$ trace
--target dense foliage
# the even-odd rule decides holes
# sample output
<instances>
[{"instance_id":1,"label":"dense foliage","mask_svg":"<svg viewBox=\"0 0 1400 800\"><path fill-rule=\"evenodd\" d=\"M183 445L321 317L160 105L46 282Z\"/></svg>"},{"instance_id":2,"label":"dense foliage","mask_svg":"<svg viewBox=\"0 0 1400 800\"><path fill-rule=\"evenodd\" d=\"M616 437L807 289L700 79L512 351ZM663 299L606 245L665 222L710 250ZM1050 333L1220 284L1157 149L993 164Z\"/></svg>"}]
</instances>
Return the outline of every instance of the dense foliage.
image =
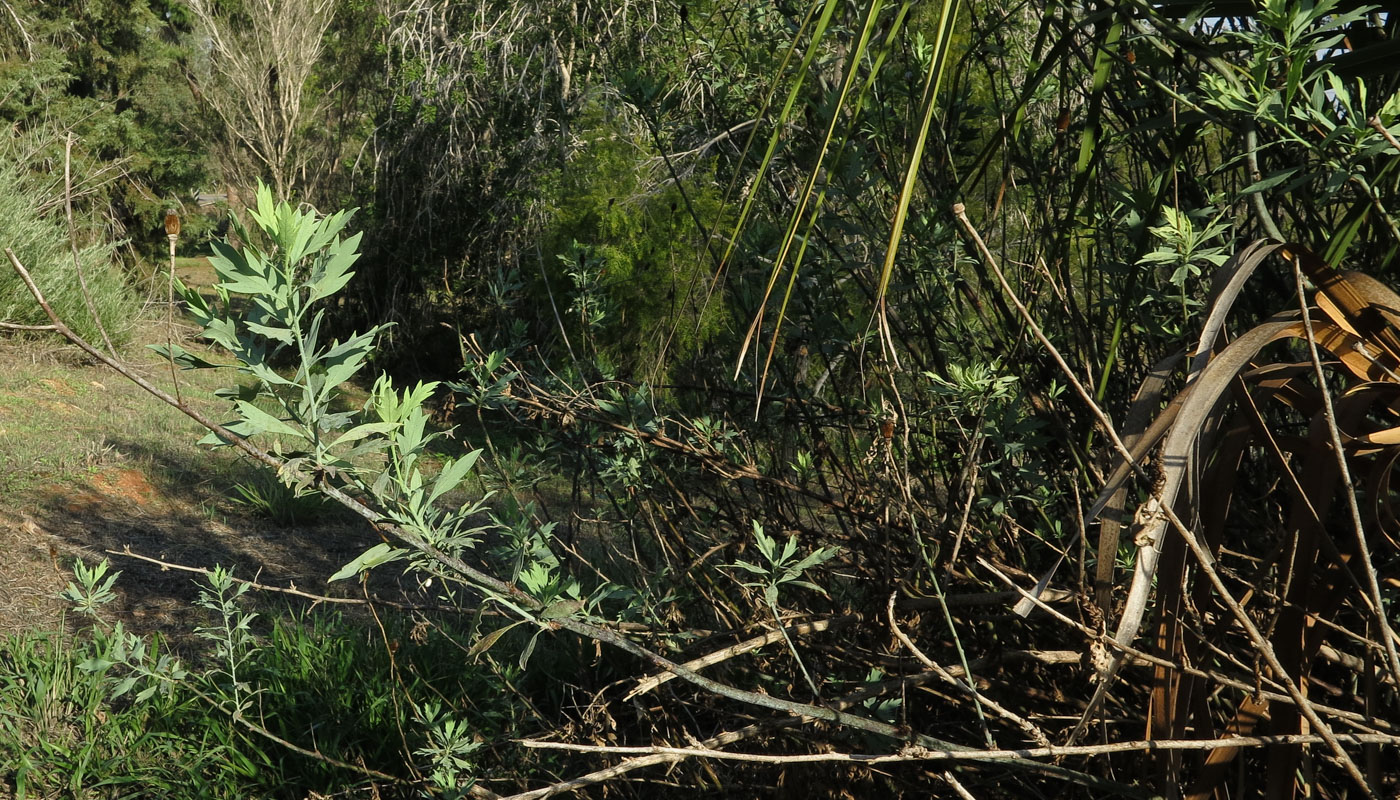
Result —
<instances>
[{"instance_id":1,"label":"dense foliage","mask_svg":"<svg viewBox=\"0 0 1400 800\"><path fill-rule=\"evenodd\" d=\"M84 241L153 231L156 209L225 184L240 220L215 251L218 303L185 293L205 337L237 357L245 383L228 391L235 421L210 436L277 467L291 502L315 488L370 520L386 539L333 577L403 567L451 620L442 629L474 665L437 683L363 687L366 698L396 702L406 772L383 766L334 773L386 791L511 793L578 776L580 790L642 794L754 792L823 775L820 792L1000 796L1159 792L1208 797L1233 773L1268 772L1268 794L1393 792L1400 777L1372 748L1394 748L1400 662L1388 621L1396 590L1393 391L1400 362L1400 300L1376 282L1331 268L1352 265L1387 283L1400 242L1400 76L1391 65L1395 21L1371 8L1307 0L1269 0L1244 12L1199 4L893 3L600 0L428 3L387 0L296 0L58 4L13 2L4 69L13 193L51 221L59 192L37 180L73 132ZM1040 751L986 765L965 750L1073 745L1087 730L1102 741L1188 740L1178 753ZM192 678L123 658L128 674L172 686L220 680L218 664ZM381 374L362 409L345 408L336 386L373 366ZM1216 738L1265 732L1315 739L1241 753ZM660 763L676 765L662 789L615 780ZM252 707L234 679L219 706L241 721ZM1039 580L1041 608L1008 608ZM326 763L368 762L358 742ZM161 352L189 368L208 364L173 347ZM735 763L707 751L738 747L755 758ZM473 705L471 691L499 692L509 702ZM691 748L691 752L597 749L612 746ZM1124 670L1130 652L1156 672Z\"/></svg>"}]
</instances>

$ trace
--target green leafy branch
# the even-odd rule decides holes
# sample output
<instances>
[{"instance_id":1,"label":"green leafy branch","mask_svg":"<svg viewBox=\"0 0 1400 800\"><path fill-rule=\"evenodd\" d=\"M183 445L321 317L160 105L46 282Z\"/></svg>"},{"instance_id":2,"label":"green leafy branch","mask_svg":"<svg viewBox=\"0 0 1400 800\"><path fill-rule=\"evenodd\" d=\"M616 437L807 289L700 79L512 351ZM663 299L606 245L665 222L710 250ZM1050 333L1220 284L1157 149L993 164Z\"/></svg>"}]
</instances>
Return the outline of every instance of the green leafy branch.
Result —
<instances>
[{"instance_id":1,"label":"green leafy branch","mask_svg":"<svg viewBox=\"0 0 1400 800\"><path fill-rule=\"evenodd\" d=\"M780 549L776 539L765 534L763 526L754 520L753 527L756 547L766 563L762 564L740 561L729 565L757 576L756 580L741 582L744 587L761 590L765 603L814 696L821 695L815 682L807 670L782 620L778 605L780 589L786 586L805 588L826 595L825 589L804 577L808 571L828 561L840 553L840 548L825 545L799 558L797 536L793 533Z\"/></svg>"},{"instance_id":2,"label":"green leafy branch","mask_svg":"<svg viewBox=\"0 0 1400 800\"><path fill-rule=\"evenodd\" d=\"M215 254L210 260L218 275L215 304L181 282L179 290L206 339L228 350L237 360L237 371L253 376L256 382L219 392L233 402L239 417L224 427L242 437L275 434L274 450L282 455L283 440L293 442L289 465L318 471L353 469L355 457L375 447L362 442L373 434L387 433L391 425L371 422L348 429L355 413L332 410L339 386L360 372L372 352L375 339L387 324L325 345L320 334L325 315L324 300L341 290L355 274L349 270L358 258L361 235L340 236L354 212L344 211L325 217L273 200L270 189L259 183L256 208L249 212L258 228L257 237L235 219L233 228L244 245L241 251L226 242L214 243ZM151 347L185 368L209 368L217 366L177 347ZM272 365L289 354L294 370L289 377L277 371ZM247 297L247 308L236 314L231 299L235 294ZM209 434L203 444L228 444L219 435Z\"/></svg>"}]
</instances>

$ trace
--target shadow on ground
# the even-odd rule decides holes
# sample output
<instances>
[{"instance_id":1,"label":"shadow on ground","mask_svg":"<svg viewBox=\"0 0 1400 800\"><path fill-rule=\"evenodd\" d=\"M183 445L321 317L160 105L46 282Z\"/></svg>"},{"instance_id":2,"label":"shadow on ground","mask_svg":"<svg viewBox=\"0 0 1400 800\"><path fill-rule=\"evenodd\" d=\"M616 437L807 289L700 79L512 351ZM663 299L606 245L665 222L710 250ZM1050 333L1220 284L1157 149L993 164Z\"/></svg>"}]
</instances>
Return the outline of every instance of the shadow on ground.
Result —
<instances>
[{"instance_id":1,"label":"shadow on ground","mask_svg":"<svg viewBox=\"0 0 1400 800\"><path fill-rule=\"evenodd\" d=\"M218 565L233 569L234 575L264 584L341 597L360 596L360 584L352 579L327 586L326 579L381 538L361 519L333 505L310 524L284 526L237 508L226 493L235 482L257 480L260 468L243 461L221 466L217 488L207 479L210 463L190 461L168 451L154 451L133 440L112 442L130 461L144 464L144 469L117 467L98 471L87 487L54 487L29 517L53 544L44 561L54 560L47 568L62 579L59 588L70 578L59 570L77 556L92 564L106 557L123 573L117 585L120 600L109 610L139 631L161 630L177 636L207 622L207 613L194 606L202 577L122 555L127 551L173 564L209 568ZM375 576L370 590L381 596L403 596L393 569ZM268 599L302 605L312 602L269 593Z\"/></svg>"}]
</instances>

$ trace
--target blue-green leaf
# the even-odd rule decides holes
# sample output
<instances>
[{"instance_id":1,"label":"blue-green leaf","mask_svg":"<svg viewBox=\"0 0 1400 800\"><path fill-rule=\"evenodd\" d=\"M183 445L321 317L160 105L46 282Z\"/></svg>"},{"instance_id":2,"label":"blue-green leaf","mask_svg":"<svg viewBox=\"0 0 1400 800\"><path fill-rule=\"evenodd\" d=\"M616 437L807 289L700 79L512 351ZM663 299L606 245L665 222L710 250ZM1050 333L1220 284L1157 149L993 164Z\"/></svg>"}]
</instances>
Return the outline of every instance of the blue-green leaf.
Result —
<instances>
[{"instance_id":1,"label":"blue-green leaf","mask_svg":"<svg viewBox=\"0 0 1400 800\"><path fill-rule=\"evenodd\" d=\"M359 257L358 247L362 234L358 233L340 244L335 253L330 256L325 265L324 270L311 288L311 301L335 294L347 284L354 274L348 270Z\"/></svg>"},{"instance_id":2,"label":"blue-green leaf","mask_svg":"<svg viewBox=\"0 0 1400 800\"><path fill-rule=\"evenodd\" d=\"M271 433L290 436L305 439L306 435L249 402L239 400L236 407L254 433Z\"/></svg>"},{"instance_id":3,"label":"blue-green leaf","mask_svg":"<svg viewBox=\"0 0 1400 800\"><path fill-rule=\"evenodd\" d=\"M280 326L275 327L254 322L249 321L244 323L248 329L253 332L282 343L289 345L293 343L294 339L292 331L288 328Z\"/></svg>"},{"instance_id":4,"label":"blue-green leaf","mask_svg":"<svg viewBox=\"0 0 1400 800\"><path fill-rule=\"evenodd\" d=\"M179 345L173 345L168 348L164 345L147 345L147 348L164 358L172 360L183 369L197 369L218 368L222 366L205 360L187 351Z\"/></svg>"},{"instance_id":5,"label":"blue-green leaf","mask_svg":"<svg viewBox=\"0 0 1400 800\"><path fill-rule=\"evenodd\" d=\"M295 385L293 382L283 377L265 363L250 363L247 368L247 371L266 383L273 385Z\"/></svg>"},{"instance_id":6,"label":"blue-green leaf","mask_svg":"<svg viewBox=\"0 0 1400 800\"><path fill-rule=\"evenodd\" d=\"M405 549L392 547L386 543L381 543L372 547L343 567L328 579L328 583L348 578L382 565L402 558L409 552Z\"/></svg>"},{"instance_id":7,"label":"blue-green leaf","mask_svg":"<svg viewBox=\"0 0 1400 800\"><path fill-rule=\"evenodd\" d=\"M346 432L329 445L330 448L354 442L374 434L387 434L397 427L396 423L377 422L379 423L367 423L357 426Z\"/></svg>"},{"instance_id":8,"label":"blue-green leaf","mask_svg":"<svg viewBox=\"0 0 1400 800\"><path fill-rule=\"evenodd\" d=\"M459 485L478 459L482 451L478 449L446 464L438 475L428 498L428 502L432 503L441 495Z\"/></svg>"}]
</instances>

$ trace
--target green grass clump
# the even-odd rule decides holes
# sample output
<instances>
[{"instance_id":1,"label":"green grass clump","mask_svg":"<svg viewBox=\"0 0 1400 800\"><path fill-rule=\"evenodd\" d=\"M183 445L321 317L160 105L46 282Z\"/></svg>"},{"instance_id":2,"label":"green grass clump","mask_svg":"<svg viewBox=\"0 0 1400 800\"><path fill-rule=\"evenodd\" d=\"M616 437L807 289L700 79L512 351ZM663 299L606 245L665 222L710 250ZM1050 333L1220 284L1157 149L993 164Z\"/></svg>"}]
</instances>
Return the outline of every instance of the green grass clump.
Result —
<instances>
[{"instance_id":1,"label":"green grass clump","mask_svg":"<svg viewBox=\"0 0 1400 800\"><path fill-rule=\"evenodd\" d=\"M380 611L381 626L358 615L268 608L265 626L237 648L242 700L234 698L221 642L182 645L184 676L167 682L140 677L125 692L118 689L145 669L131 669L133 662L151 667L168 648L158 636L146 637L145 658L130 649L135 640L99 621L75 632L23 633L0 640L0 797L53 798L295 798L328 795L400 797L421 796L423 771L432 768L424 749L433 743L422 711L441 697L465 698L457 712L470 721L469 730L497 736L522 724L522 710L490 669L465 663L460 643L403 615ZM280 745L234 720L229 710L239 705L255 725L300 747L319 751L333 760L314 758ZM208 640L223 625L215 612L197 639ZM346 762L395 777L388 780L345 766Z\"/></svg>"},{"instance_id":2,"label":"green grass clump","mask_svg":"<svg viewBox=\"0 0 1400 800\"><path fill-rule=\"evenodd\" d=\"M62 220L40 213L46 201L14 164L0 160L0 248L10 248L33 277L54 311L72 328L89 341L101 342L101 335L85 300L71 251L66 228ZM126 344L139 304L119 269L112 261L112 245L101 244L80 248L78 257L94 310L115 345ZM47 324L48 320L5 258L0 267L0 320L22 324Z\"/></svg>"},{"instance_id":3,"label":"green grass clump","mask_svg":"<svg viewBox=\"0 0 1400 800\"><path fill-rule=\"evenodd\" d=\"M0 796L35 798L238 797L237 783L221 777L232 771L231 751L195 733L200 710L188 693L160 693L139 704L109 701L111 685L103 673L89 668L96 653L91 642L61 633L13 635L0 644Z\"/></svg>"},{"instance_id":4,"label":"green grass clump","mask_svg":"<svg viewBox=\"0 0 1400 800\"><path fill-rule=\"evenodd\" d=\"M285 484L274 474L265 470L258 470L248 481L235 484L233 500L240 505L282 526L288 526L314 521L331 510L324 496L312 490Z\"/></svg>"}]
</instances>

